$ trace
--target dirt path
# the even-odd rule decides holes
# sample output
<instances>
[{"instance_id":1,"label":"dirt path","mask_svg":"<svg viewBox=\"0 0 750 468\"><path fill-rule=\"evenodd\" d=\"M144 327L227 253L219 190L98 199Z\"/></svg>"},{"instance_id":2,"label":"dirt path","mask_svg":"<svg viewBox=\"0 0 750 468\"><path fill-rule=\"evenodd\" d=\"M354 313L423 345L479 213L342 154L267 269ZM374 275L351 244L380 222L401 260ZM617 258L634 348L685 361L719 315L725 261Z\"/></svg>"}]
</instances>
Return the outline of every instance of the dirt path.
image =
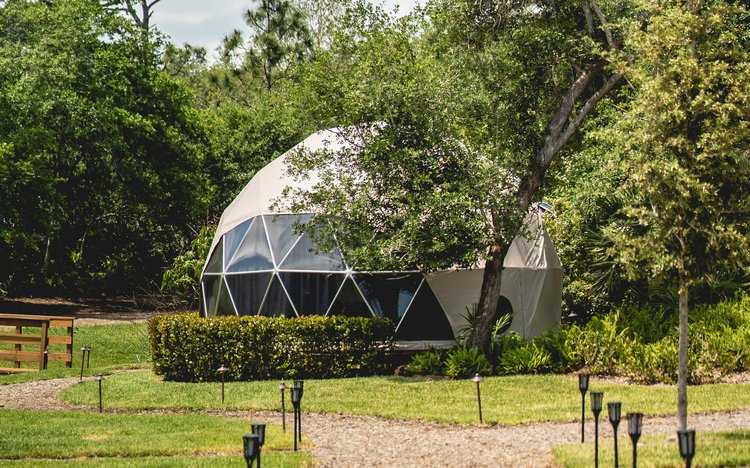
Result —
<instances>
[{"instance_id":1,"label":"dirt path","mask_svg":"<svg viewBox=\"0 0 750 468\"><path fill-rule=\"evenodd\" d=\"M371 417L304 413L302 425L303 434L313 441L312 453L319 465L325 467L378 467L382 466L417 467L449 466L453 467L552 466L551 448L562 443L576 443L580 436L578 423L543 423L514 426L478 427L440 424L411 421L397 421ZM75 377L0 386L0 406L12 408L54 410L63 409L80 409L58 400L59 392L78 382ZM740 428L750 428L750 410L691 416L691 425L700 431L730 430ZM674 434L675 418L652 417L645 420L644 431L648 434ZM230 412L210 411L210 413L281 423L281 415L275 412L257 411ZM603 437L612 437L611 426L606 422L602 422L600 432ZM587 423L587 439L593 437L593 424ZM621 426L620 433L627 431L625 422Z\"/></svg>"}]
</instances>

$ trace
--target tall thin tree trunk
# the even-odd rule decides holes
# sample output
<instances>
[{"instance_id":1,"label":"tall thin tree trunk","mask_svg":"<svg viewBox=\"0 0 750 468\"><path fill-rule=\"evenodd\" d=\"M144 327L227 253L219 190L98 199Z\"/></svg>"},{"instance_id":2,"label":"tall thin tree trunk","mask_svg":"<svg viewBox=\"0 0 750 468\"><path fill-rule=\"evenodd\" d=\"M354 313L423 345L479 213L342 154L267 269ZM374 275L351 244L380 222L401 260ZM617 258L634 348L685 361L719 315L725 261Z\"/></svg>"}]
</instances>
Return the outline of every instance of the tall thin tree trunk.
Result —
<instances>
[{"instance_id":1,"label":"tall thin tree trunk","mask_svg":"<svg viewBox=\"0 0 750 468\"><path fill-rule=\"evenodd\" d=\"M483 351L485 355L489 356L490 352L490 341L492 329L498 317L498 303L500 298L501 280L504 256L507 250L506 246L497 243L492 246L490 253L490 258L486 261L478 307L479 318L470 340L472 345L477 347Z\"/></svg>"},{"instance_id":2,"label":"tall thin tree trunk","mask_svg":"<svg viewBox=\"0 0 750 468\"><path fill-rule=\"evenodd\" d=\"M679 358L678 381L678 409L679 429L687 429L687 408L688 404L687 393L688 367L688 314L689 310L688 303L688 283L684 275L680 275L680 281L678 294L679 324L679 339L678 352Z\"/></svg>"}]
</instances>

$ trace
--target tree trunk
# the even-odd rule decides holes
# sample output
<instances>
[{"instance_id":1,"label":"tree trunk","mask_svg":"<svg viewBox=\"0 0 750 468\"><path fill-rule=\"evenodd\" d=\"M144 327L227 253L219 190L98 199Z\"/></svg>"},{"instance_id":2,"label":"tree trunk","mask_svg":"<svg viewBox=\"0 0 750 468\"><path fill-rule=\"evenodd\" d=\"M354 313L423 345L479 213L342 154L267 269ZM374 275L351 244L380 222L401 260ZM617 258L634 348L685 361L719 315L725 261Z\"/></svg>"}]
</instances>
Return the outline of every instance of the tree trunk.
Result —
<instances>
[{"instance_id":1,"label":"tree trunk","mask_svg":"<svg viewBox=\"0 0 750 468\"><path fill-rule=\"evenodd\" d=\"M501 282L501 278L503 267L503 262L507 247L496 242L492 247L490 253L490 258L486 261L478 307L478 322L475 327L470 338L471 344L482 350L484 354L489 357L490 351L490 341L492 329L498 317L498 303L500 298Z\"/></svg>"},{"instance_id":2,"label":"tree trunk","mask_svg":"<svg viewBox=\"0 0 750 468\"><path fill-rule=\"evenodd\" d=\"M678 294L679 322L679 341L678 352L679 358L678 381L678 409L679 429L687 429L687 407L688 403L687 394L688 364L688 284L685 276L681 274Z\"/></svg>"}]
</instances>

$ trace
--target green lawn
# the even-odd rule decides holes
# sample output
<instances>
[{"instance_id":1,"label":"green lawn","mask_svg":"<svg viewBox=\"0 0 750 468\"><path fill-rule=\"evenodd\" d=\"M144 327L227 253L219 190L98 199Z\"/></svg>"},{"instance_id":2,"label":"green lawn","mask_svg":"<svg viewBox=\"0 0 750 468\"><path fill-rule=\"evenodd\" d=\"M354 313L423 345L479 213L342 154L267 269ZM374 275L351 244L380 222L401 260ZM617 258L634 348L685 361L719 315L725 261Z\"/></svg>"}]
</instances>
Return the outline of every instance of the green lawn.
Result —
<instances>
[{"instance_id":1,"label":"green lawn","mask_svg":"<svg viewBox=\"0 0 750 468\"><path fill-rule=\"evenodd\" d=\"M0 467L27 468L52 468L62 466L82 466L86 468L111 467L178 468L184 467L195 468L245 468L246 464L240 455L235 456L175 457L112 458L84 458L69 460L10 460L6 461L0 460ZM267 468L290 468L313 466L309 455L303 452L274 452L268 454L264 452L262 458L262 467Z\"/></svg>"},{"instance_id":2,"label":"green lawn","mask_svg":"<svg viewBox=\"0 0 750 468\"><path fill-rule=\"evenodd\" d=\"M392 377L368 377L347 379L311 380L306 382L303 409L312 411L371 415L389 418L420 419L452 423L476 423L477 417L475 385L467 380L432 380ZM515 376L486 378L482 384L482 400L485 421L512 424L545 421L568 421L577 419L580 414L580 398L576 379L570 376L547 375L543 376ZM166 382L148 370L113 375L105 380L105 402L108 407L135 409L179 408L186 409L221 408L219 383L188 383ZM605 401L623 400L623 412L638 410L651 415L675 414L676 395L674 387L601 384L592 378L592 389L605 391ZM716 384L689 388L691 411L697 413L750 407L750 385ZM226 407L237 409L279 409L278 381L226 383ZM97 405L96 382L87 382L70 388L64 394L64 399L73 404Z\"/></svg>"},{"instance_id":3,"label":"green lawn","mask_svg":"<svg viewBox=\"0 0 750 468\"><path fill-rule=\"evenodd\" d=\"M696 437L696 454L692 465L702 467L713 466L717 467L742 466L750 466L750 431L743 430L732 432L708 433L697 432ZM643 437L638 443L638 467L679 467L685 465L680 458L675 434L671 436L661 436ZM561 466L587 468L594 465L594 450L593 443L573 444L557 446L554 450L555 461ZM619 437L620 466L630 466L632 446L628 437ZM613 466L613 440L609 439L600 444L600 465L605 466Z\"/></svg>"},{"instance_id":4,"label":"green lawn","mask_svg":"<svg viewBox=\"0 0 750 468\"><path fill-rule=\"evenodd\" d=\"M42 466L40 459L60 459L78 463L85 459L86 463L94 466L114 464L152 466L182 466L187 463L193 466L241 466L241 436L249 431L249 423L243 420L195 414L173 415L121 415L75 412L53 412L0 410L0 419L8 424L0 424L0 459L5 463L15 460L14 466ZM269 466L298 466L307 459L305 455L287 453L291 448L291 435L282 433L280 427L274 425L267 428L267 442L264 449Z\"/></svg>"},{"instance_id":5,"label":"green lawn","mask_svg":"<svg viewBox=\"0 0 750 468\"><path fill-rule=\"evenodd\" d=\"M0 385L27 381L80 375L81 346L89 345L92 349L90 361L91 369L85 369L85 376L117 368L146 367L150 362L150 353L146 323L136 324L128 324L85 326L76 327L72 368L66 368L62 362L50 362L47 371L21 374L0 375ZM7 361L3 361L0 367L7 367L13 364ZM63 329L51 329L57 334L61 333ZM25 367L34 367L36 363L29 363ZM62 350L62 347L56 347L55 350ZM6 349L13 345L5 345Z\"/></svg>"}]
</instances>

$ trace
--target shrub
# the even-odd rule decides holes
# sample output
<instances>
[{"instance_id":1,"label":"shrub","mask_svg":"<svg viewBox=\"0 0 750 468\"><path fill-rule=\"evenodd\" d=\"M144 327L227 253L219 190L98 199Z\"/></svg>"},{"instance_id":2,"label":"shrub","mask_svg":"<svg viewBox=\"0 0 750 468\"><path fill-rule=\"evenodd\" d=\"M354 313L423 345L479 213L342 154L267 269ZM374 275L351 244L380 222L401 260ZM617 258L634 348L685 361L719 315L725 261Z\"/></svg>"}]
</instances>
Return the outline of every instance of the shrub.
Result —
<instances>
[{"instance_id":1,"label":"shrub","mask_svg":"<svg viewBox=\"0 0 750 468\"><path fill-rule=\"evenodd\" d=\"M169 380L190 381L204 381L217 380L216 369L224 363L230 370L225 376L229 380L284 378L299 376L310 378L322 378L367 375L387 370L386 358L393 326L388 320L378 318L316 317L285 318L281 317L225 317L203 318L195 314L158 315L149 321L148 328L155 372Z\"/></svg>"},{"instance_id":2,"label":"shrub","mask_svg":"<svg viewBox=\"0 0 750 468\"><path fill-rule=\"evenodd\" d=\"M546 372L550 370L552 363L552 356L546 349L535 342L530 342L517 347L506 350L500 357L498 364L498 373L505 374L530 374Z\"/></svg>"},{"instance_id":3,"label":"shrub","mask_svg":"<svg viewBox=\"0 0 750 468\"><path fill-rule=\"evenodd\" d=\"M464 378L472 376L475 374L488 375L491 373L491 367L489 362L483 353L477 347L458 347L451 350L448 354L445 364L445 374L452 378Z\"/></svg>"},{"instance_id":4,"label":"shrub","mask_svg":"<svg viewBox=\"0 0 750 468\"><path fill-rule=\"evenodd\" d=\"M418 353L413 356L407 366L408 373L419 375L441 375L443 371L443 365L441 353L435 350L429 350L429 351Z\"/></svg>"}]
</instances>

